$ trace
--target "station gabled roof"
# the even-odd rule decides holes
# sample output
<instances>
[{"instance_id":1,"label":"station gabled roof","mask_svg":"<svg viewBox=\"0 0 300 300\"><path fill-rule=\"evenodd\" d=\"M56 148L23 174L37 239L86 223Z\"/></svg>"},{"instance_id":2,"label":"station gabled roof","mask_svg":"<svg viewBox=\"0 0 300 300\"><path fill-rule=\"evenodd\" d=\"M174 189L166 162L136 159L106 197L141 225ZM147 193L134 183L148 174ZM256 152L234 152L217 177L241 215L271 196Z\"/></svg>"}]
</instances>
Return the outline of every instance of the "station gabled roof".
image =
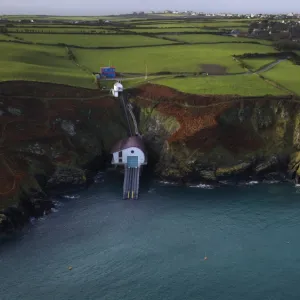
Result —
<instances>
[{"instance_id":1,"label":"station gabled roof","mask_svg":"<svg viewBox=\"0 0 300 300\"><path fill-rule=\"evenodd\" d=\"M133 147L137 148L141 150L145 153L145 148L144 144L142 140L139 136L133 136L121 140L116 143L112 148L111 150L111 154L113 153L122 151L129 148Z\"/></svg>"}]
</instances>

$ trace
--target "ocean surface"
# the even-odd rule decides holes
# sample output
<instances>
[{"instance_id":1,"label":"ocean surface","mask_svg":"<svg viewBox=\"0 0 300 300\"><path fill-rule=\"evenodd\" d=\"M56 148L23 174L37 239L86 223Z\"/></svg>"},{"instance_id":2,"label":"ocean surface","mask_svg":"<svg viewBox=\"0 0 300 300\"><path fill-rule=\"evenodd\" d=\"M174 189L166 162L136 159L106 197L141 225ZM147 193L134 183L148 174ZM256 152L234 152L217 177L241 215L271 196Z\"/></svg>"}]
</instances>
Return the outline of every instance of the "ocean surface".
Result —
<instances>
[{"instance_id":1,"label":"ocean surface","mask_svg":"<svg viewBox=\"0 0 300 300\"><path fill-rule=\"evenodd\" d=\"M152 182L142 183L140 199L136 201L121 201L122 182L106 179L104 183L94 185L73 199L60 200L56 211L26 227L22 233L15 236L0 245L0 300L7 300L142 300L232 300L267 300L300 299L300 190L289 184L251 184L240 186L228 186L210 189L204 186L185 188Z\"/></svg>"}]
</instances>

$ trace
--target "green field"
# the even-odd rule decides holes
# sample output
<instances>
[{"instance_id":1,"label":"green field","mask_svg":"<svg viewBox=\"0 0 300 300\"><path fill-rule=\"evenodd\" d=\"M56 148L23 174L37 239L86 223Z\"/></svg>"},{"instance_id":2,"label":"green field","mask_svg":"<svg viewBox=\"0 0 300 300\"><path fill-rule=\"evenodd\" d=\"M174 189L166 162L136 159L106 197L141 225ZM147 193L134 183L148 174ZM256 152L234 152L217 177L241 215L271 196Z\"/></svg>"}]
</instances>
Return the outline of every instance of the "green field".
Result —
<instances>
[{"instance_id":1,"label":"green field","mask_svg":"<svg viewBox=\"0 0 300 300\"><path fill-rule=\"evenodd\" d=\"M14 38L3 34L0 34L0 41L5 41L14 40Z\"/></svg>"},{"instance_id":2,"label":"green field","mask_svg":"<svg viewBox=\"0 0 300 300\"><path fill-rule=\"evenodd\" d=\"M223 42L227 43L234 42L246 42L250 43L252 42L256 42L257 40L250 38L237 37L208 34L185 34L183 35L161 35L164 37L171 38L175 38L179 41L190 43L219 43ZM260 42L266 44L271 44L271 42L263 41Z\"/></svg>"},{"instance_id":3,"label":"green field","mask_svg":"<svg viewBox=\"0 0 300 300\"><path fill-rule=\"evenodd\" d=\"M5 15L3 17L9 20L14 21L22 19L23 20L32 20L32 19L41 21L45 20L46 21L52 20L51 21L91 21L103 20L120 21L128 21L128 22L136 20L142 20L139 18L131 18L119 16L54 16L46 15L48 16L30 15Z\"/></svg>"},{"instance_id":4,"label":"green field","mask_svg":"<svg viewBox=\"0 0 300 300\"><path fill-rule=\"evenodd\" d=\"M185 92L189 93L202 94L228 94L232 95L253 96L257 96L270 94L275 95L279 95L286 94L282 91L265 82L256 75L243 75L237 76L231 75L233 76L213 76L194 78L184 78L164 79L156 81L155 83L165 85L179 90Z\"/></svg>"},{"instance_id":5,"label":"green field","mask_svg":"<svg viewBox=\"0 0 300 300\"><path fill-rule=\"evenodd\" d=\"M102 17L94 16L48 16L28 15L5 15L4 17L8 19L9 20L21 20L19 19L26 20L33 20L31 19L38 20L62 20L71 21L75 20L79 21L91 21L100 19Z\"/></svg>"},{"instance_id":6,"label":"green field","mask_svg":"<svg viewBox=\"0 0 300 300\"><path fill-rule=\"evenodd\" d=\"M59 83L93 88L94 84L92 75L86 73L77 67L72 61L68 59L67 54L64 48L54 47L45 47L41 46L7 43L0 43L0 81L9 80L28 80Z\"/></svg>"},{"instance_id":7,"label":"green field","mask_svg":"<svg viewBox=\"0 0 300 300\"><path fill-rule=\"evenodd\" d=\"M246 52L252 52L263 53L276 51L271 47L262 45L244 44L217 44L215 45L194 45L166 46L152 47L140 49L125 49L103 50L98 51L81 49L74 49L73 51L76 57L81 64L86 66L92 70L98 70L100 65L105 65L110 61L120 72L141 73L145 73L145 66L147 63L148 73L163 72L200 72L202 64L217 64L226 67L228 73L235 73L244 72L244 69L239 66L232 58L232 54L242 54Z\"/></svg>"},{"instance_id":8,"label":"green field","mask_svg":"<svg viewBox=\"0 0 300 300\"><path fill-rule=\"evenodd\" d=\"M247 96L271 94L277 95L287 93L284 89L277 88L271 83L275 82L300 95L300 67L287 62L282 62L273 69L261 74L272 81L267 83L257 75L245 75L246 71L232 56L248 53L269 53L276 52L269 41L238 37L215 35L206 33L228 29L239 29L243 31L247 31L249 23L255 20L221 19L179 19L174 18L150 19L149 15L144 18L108 17L97 17L15 16L9 16L10 20L29 19L46 20L42 23L16 23L7 27L12 37L5 36L0 34L0 80L31 80L60 83L86 87L95 88L93 72L98 72L101 66L111 65L116 67L117 72L134 74L126 74L128 78L124 81L125 87L133 86L145 82L146 71L149 79L155 83L167 85L185 92L200 94L237 94ZM276 60L270 57L262 59L247 59L243 60L253 71L271 63ZM95 27L86 24L74 25L71 21L94 21L99 19L112 21L106 26L96 23ZM69 46L75 56L77 65L70 57L64 44ZM49 20L66 21L66 23L44 23ZM176 73L180 74L185 73L185 78L173 78ZM34 44L15 43L14 38ZM209 76L194 76L202 72L207 72ZM128 49L102 49L100 47L123 48ZM132 34L119 34L123 32L131 30ZM154 37L143 35L148 32L152 33ZM75 46L86 48L99 48L101 49L80 49ZM113 81L104 83L111 87ZM261 44L251 43L257 41ZM139 48L129 48L139 46Z\"/></svg>"},{"instance_id":9,"label":"green field","mask_svg":"<svg viewBox=\"0 0 300 300\"><path fill-rule=\"evenodd\" d=\"M78 27L74 26L72 27L67 27L63 28L55 27L16 27L8 28L8 32L11 33L26 33L30 32L49 33L92 33L90 32L97 33L113 33L117 32L115 31L110 28L106 28L84 27Z\"/></svg>"},{"instance_id":10,"label":"green field","mask_svg":"<svg viewBox=\"0 0 300 300\"><path fill-rule=\"evenodd\" d=\"M293 64L289 61L284 61L277 65L272 69L264 73L263 76L281 85L300 96L300 66L295 65Z\"/></svg>"},{"instance_id":11,"label":"green field","mask_svg":"<svg viewBox=\"0 0 300 300\"><path fill-rule=\"evenodd\" d=\"M177 21L175 24L175 22L165 23L159 23L159 21L142 25L138 25L138 27L154 27L158 28L179 27L197 27L201 28L206 27L226 28L233 27L231 28L242 27L247 27L247 23L243 22L225 21L227 22L204 22L206 21L198 22L182 22Z\"/></svg>"},{"instance_id":12,"label":"green field","mask_svg":"<svg viewBox=\"0 0 300 300\"><path fill-rule=\"evenodd\" d=\"M137 35L82 35L78 34L74 35L54 34L28 34L15 34L16 37L21 38L25 41L29 41L35 43L56 44L63 43L69 45L73 45L85 47L119 47L138 46L159 45L168 44L172 44L173 42L157 38L146 37Z\"/></svg>"},{"instance_id":13,"label":"green field","mask_svg":"<svg viewBox=\"0 0 300 300\"><path fill-rule=\"evenodd\" d=\"M27 28L34 29L42 28L59 29L70 29L74 28L87 29L98 29L115 28L115 26L111 25L102 25L102 24L95 26L96 25L80 24L70 24L66 23L62 24L44 23L39 23L37 24L33 23L29 23L21 24L23 23L19 24L13 24L13 26L8 26L8 29L23 29Z\"/></svg>"},{"instance_id":14,"label":"green field","mask_svg":"<svg viewBox=\"0 0 300 300\"><path fill-rule=\"evenodd\" d=\"M157 34L162 33L170 33L175 32L173 33L180 32L201 32L202 30L202 28L198 28L194 27L196 28L178 28L174 29L170 28L164 28L158 29L160 28L142 29L137 28L135 29L130 29L130 31L138 33L153 33Z\"/></svg>"},{"instance_id":15,"label":"green field","mask_svg":"<svg viewBox=\"0 0 300 300\"><path fill-rule=\"evenodd\" d=\"M259 70L259 69L276 61L276 58L271 58L271 57L269 58L259 58L247 59L243 59L243 62L250 66L250 69L253 71Z\"/></svg>"},{"instance_id":16,"label":"green field","mask_svg":"<svg viewBox=\"0 0 300 300\"><path fill-rule=\"evenodd\" d=\"M187 26L188 27L182 27L170 28L166 27L160 28L155 28L153 27L143 28L137 27L139 28L130 29L130 31L141 33L149 32L150 33L168 33L193 32L208 32L213 31L220 32L221 30L225 30L238 29L241 31L247 31L247 28L241 27L204 27L206 26L200 27L193 27L191 28Z\"/></svg>"}]
</instances>

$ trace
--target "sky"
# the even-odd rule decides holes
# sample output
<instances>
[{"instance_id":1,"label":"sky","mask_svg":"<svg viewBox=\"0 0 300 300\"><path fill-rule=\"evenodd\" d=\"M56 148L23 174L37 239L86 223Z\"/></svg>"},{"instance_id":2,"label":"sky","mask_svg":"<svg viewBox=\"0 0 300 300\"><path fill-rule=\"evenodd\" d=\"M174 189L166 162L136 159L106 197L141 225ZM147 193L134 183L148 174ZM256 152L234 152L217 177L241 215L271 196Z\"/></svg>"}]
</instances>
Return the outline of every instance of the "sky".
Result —
<instances>
[{"instance_id":1,"label":"sky","mask_svg":"<svg viewBox=\"0 0 300 300\"><path fill-rule=\"evenodd\" d=\"M298 0L287 0L283 1L269 0L253 0L249 1L241 0L115 0L111 1L103 0L0 0L0 14L45 14L68 15L100 15L128 13L135 11L154 11L170 9L171 10L190 10L202 12L222 12L245 13L290 13L288 12L300 13L300 6Z\"/></svg>"}]
</instances>

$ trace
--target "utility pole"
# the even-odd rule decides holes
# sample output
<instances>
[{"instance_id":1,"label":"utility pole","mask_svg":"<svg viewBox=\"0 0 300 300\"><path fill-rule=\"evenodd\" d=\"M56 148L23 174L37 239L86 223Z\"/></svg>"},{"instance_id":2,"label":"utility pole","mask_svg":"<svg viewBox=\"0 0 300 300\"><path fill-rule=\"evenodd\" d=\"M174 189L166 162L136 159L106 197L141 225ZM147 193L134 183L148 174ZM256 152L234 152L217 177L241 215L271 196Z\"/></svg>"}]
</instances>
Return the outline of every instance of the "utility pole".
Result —
<instances>
[{"instance_id":1,"label":"utility pole","mask_svg":"<svg viewBox=\"0 0 300 300\"><path fill-rule=\"evenodd\" d=\"M145 64L146 71L145 72L145 80L147 80L148 76L148 71L147 64Z\"/></svg>"}]
</instances>

